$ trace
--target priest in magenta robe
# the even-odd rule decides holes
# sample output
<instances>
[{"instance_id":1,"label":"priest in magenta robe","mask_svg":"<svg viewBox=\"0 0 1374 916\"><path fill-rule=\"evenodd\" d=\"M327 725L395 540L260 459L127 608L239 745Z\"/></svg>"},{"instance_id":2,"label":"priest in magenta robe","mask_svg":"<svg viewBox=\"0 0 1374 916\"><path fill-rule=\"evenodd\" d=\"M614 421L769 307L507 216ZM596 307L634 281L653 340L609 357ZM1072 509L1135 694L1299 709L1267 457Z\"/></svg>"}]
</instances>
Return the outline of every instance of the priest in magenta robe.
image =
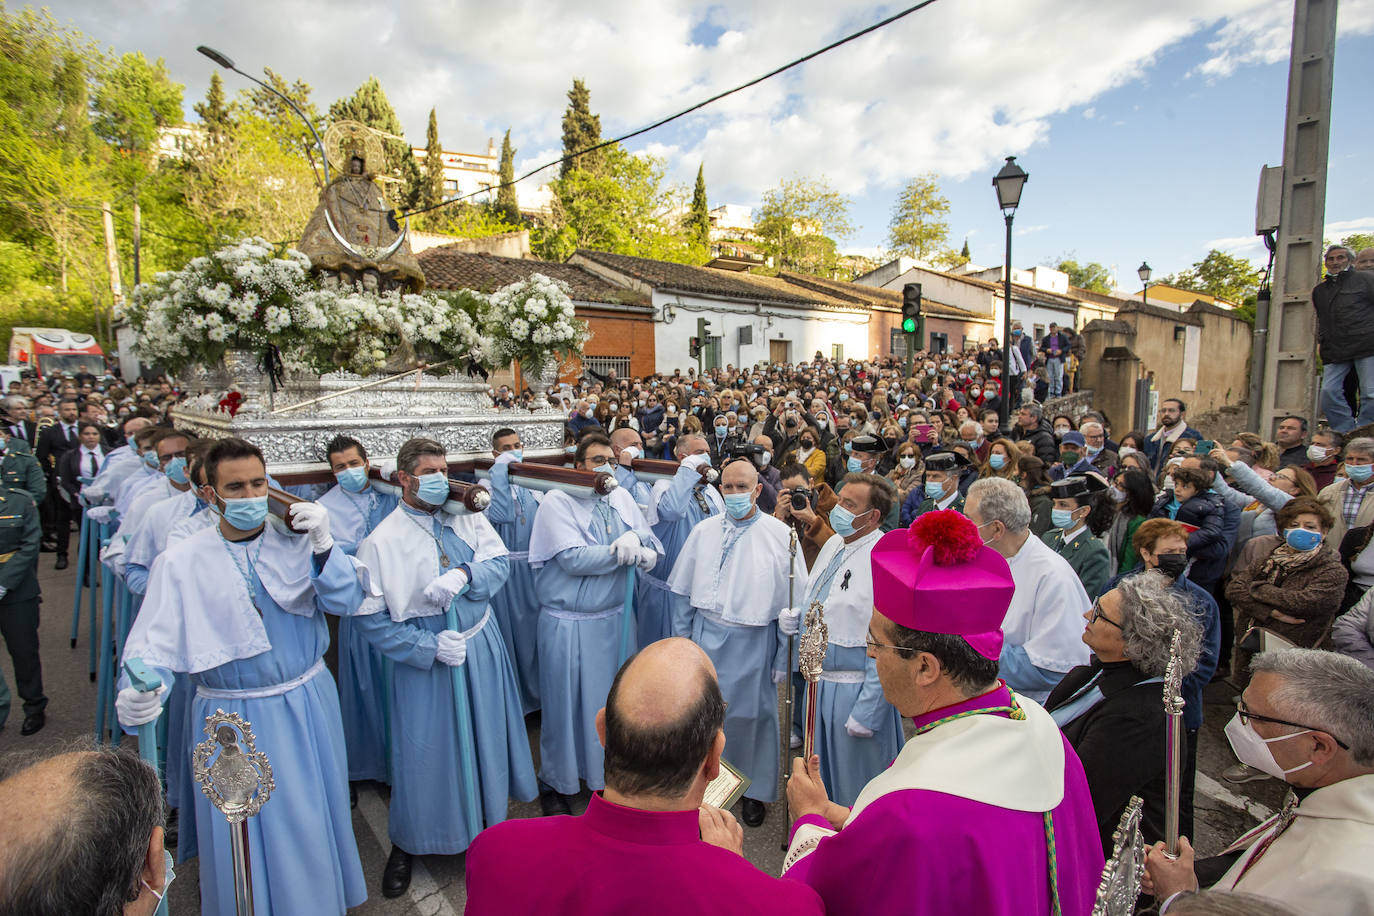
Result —
<instances>
[{"instance_id":1,"label":"priest in magenta robe","mask_svg":"<svg viewBox=\"0 0 1374 916\"><path fill-rule=\"evenodd\" d=\"M1006 560L984 544L976 527L961 513L945 510L925 514L910 527L885 534L872 552L874 611L868 634L868 653L875 661L885 696L917 729L890 767L867 784L850 810L827 800L817 757L795 763L787 797L795 820L783 876L816 889L830 914L978 914L982 916L1087 916L1091 911L1103 862L1090 795L1080 761L1049 715L1036 702L1012 692L996 676L1003 639L1001 627L1015 587Z\"/></svg>"},{"instance_id":2,"label":"priest in magenta robe","mask_svg":"<svg viewBox=\"0 0 1374 916\"><path fill-rule=\"evenodd\" d=\"M813 889L764 874L742 856L742 829L729 813L702 803L709 785L718 775L725 744L725 705L710 658L688 639L672 638L655 642L626 662L615 676L604 708L596 714L596 733L604 748L605 790L593 794L584 815L510 820L487 829L471 844L466 857L467 916L546 916L683 916L709 913L718 916L810 916L824 911Z\"/></svg>"}]
</instances>

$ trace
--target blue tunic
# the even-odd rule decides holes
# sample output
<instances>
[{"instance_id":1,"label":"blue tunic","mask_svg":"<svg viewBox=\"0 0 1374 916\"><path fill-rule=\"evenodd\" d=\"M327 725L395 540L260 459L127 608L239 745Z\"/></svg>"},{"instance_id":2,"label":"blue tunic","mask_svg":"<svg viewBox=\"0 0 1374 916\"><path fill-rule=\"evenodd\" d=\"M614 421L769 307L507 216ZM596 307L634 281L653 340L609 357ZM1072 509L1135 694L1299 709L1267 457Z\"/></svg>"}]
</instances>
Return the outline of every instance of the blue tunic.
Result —
<instances>
[{"instance_id":1,"label":"blue tunic","mask_svg":"<svg viewBox=\"0 0 1374 916\"><path fill-rule=\"evenodd\" d=\"M611 553L610 543L629 529L617 512L605 505L604 524L595 526L595 546L572 547L559 552L536 572L535 584L541 607L537 632L542 712L540 742L540 781L562 794L577 794L580 778L592 790L604 789L603 752L595 730L595 715L604 705L618 666L627 567L619 566Z\"/></svg>"},{"instance_id":2,"label":"blue tunic","mask_svg":"<svg viewBox=\"0 0 1374 916\"><path fill-rule=\"evenodd\" d=\"M367 893L352 829L345 750L336 687L323 665L315 676L285 693L257 698L204 696L198 691L191 703L191 721L201 723L218 709L239 713L253 727L257 748L268 756L277 787L258 815L248 820L255 911L262 916L294 914L340 914L366 900ZM275 687L303 676L321 659L330 638L321 610L342 615L352 614L364 598L353 569L341 551L331 551L322 569L316 561L312 576L318 611L307 617L282 611L254 574L254 594L272 650L190 675L195 688L234 691ZM235 909L229 824L202 793L195 793L195 817L200 856L201 905L204 916L233 916ZM204 739L203 729L197 729L188 739L194 744ZM163 671L164 682L170 683L171 672Z\"/></svg>"},{"instance_id":3,"label":"blue tunic","mask_svg":"<svg viewBox=\"0 0 1374 916\"><path fill-rule=\"evenodd\" d=\"M694 468L680 466L678 471L658 499L653 530L664 548L664 554L651 573L639 576L637 606L638 612L637 624L639 645L644 646L672 635L673 598L666 585L682 547L691 531L700 521L723 510L719 497Z\"/></svg>"},{"instance_id":4,"label":"blue tunic","mask_svg":"<svg viewBox=\"0 0 1374 916\"><path fill-rule=\"evenodd\" d=\"M389 781L387 761L388 724L386 718L384 658L357 630L354 617L339 618L338 687L350 780ZM336 485L319 500L336 517L335 504L347 504L361 516L363 524L359 531L349 530L336 523L331 526L337 544L347 555L354 555L360 542L398 503L398 496L369 487L361 493L354 494Z\"/></svg>"},{"instance_id":5,"label":"blue tunic","mask_svg":"<svg viewBox=\"0 0 1374 916\"><path fill-rule=\"evenodd\" d=\"M464 851L474 838L468 834L464 812L474 800L463 797L459 746L451 667L436 660L437 634L446 628L444 613L398 621L385 611L355 617L355 628L393 663L390 703L392 784L388 832L393 844L412 854L454 854ZM514 672L498 626L490 622L468 638L466 662L457 669L466 677L474 731L482 810L487 826L506 820L510 797L530 802L538 793ZM473 564L474 550L448 526L438 531L451 566L466 568L472 582L457 600L458 625L464 632L475 627L487 612L490 596L505 583L509 567L504 556ZM407 512L423 524L438 526L436 518L403 505L396 511Z\"/></svg>"},{"instance_id":6,"label":"blue tunic","mask_svg":"<svg viewBox=\"0 0 1374 916\"><path fill-rule=\"evenodd\" d=\"M537 639L539 604L534 585L534 573L528 562L529 538L539 506L531 492L524 487L510 486L508 465L493 465L491 473L492 501L485 514L507 548L510 574L504 587L492 596L491 603L514 667L525 714L540 708Z\"/></svg>"}]
</instances>

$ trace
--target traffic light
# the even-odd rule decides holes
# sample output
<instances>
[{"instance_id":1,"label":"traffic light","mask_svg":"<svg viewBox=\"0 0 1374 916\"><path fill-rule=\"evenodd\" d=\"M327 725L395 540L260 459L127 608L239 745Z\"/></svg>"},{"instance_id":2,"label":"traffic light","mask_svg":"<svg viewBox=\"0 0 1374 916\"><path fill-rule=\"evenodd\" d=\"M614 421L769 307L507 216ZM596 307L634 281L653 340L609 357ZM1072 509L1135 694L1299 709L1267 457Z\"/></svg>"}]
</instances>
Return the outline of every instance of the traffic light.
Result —
<instances>
[{"instance_id":1,"label":"traffic light","mask_svg":"<svg viewBox=\"0 0 1374 916\"><path fill-rule=\"evenodd\" d=\"M700 342L704 342L709 338L710 323L705 317L699 317L697 335Z\"/></svg>"},{"instance_id":2,"label":"traffic light","mask_svg":"<svg viewBox=\"0 0 1374 916\"><path fill-rule=\"evenodd\" d=\"M689 356L694 359L698 358L701 350L699 337L694 336L689 338Z\"/></svg>"},{"instance_id":3,"label":"traffic light","mask_svg":"<svg viewBox=\"0 0 1374 916\"><path fill-rule=\"evenodd\" d=\"M902 317L902 331L912 335L918 331L921 317L922 287L921 283L908 283L903 286Z\"/></svg>"}]
</instances>

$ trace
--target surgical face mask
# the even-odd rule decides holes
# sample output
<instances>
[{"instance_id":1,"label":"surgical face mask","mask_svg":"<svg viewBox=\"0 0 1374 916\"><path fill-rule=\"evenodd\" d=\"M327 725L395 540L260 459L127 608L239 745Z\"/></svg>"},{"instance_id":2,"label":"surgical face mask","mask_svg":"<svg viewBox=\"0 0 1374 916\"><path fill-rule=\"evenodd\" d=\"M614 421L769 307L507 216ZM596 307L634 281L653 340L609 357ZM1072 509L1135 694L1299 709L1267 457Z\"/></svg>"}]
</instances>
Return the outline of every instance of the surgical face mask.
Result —
<instances>
[{"instance_id":1,"label":"surgical face mask","mask_svg":"<svg viewBox=\"0 0 1374 916\"><path fill-rule=\"evenodd\" d=\"M1323 537L1321 533L1302 528L1285 528L1284 535L1285 540L1291 548L1304 552L1314 550L1322 543Z\"/></svg>"},{"instance_id":2,"label":"surgical face mask","mask_svg":"<svg viewBox=\"0 0 1374 916\"><path fill-rule=\"evenodd\" d=\"M1121 446L1118 450L1118 457L1124 458L1129 455L1138 453L1138 450L1130 446Z\"/></svg>"},{"instance_id":3,"label":"surgical face mask","mask_svg":"<svg viewBox=\"0 0 1374 916\"><path fill-rule=\"evenodd\" d=\"M1119 504L1125 502L1127 495L1124 491L1112 487L1109 491L1109 496L1112 501Z\"/></svg>"},{"instance_id":4,"label":"surgical face mask","mask_svg":"<svg viewBox=\"0 0 1374 916\"><path fill-rule=\"evenodd\" d=\"M1368 481L1374 473L1374 465L1356 465L1346 464L1346 472L1351 481L1362 484Z\"/></svg>"},{"instance_id":5,"label":"surgical face mask","mask_svg":"<svg viewBox=\"0 0 1374 916\"><path fill-rule=\"evenodd\" d=\"M1072 510L1052 509L1051 518L1052 525L1058 528L1066 530L1074 526L1075 521Z\"/></svg>"},{"instance_id":6,"label":"surgical face mask","mask_svg":"<svg viewBox=\"0 0 1374 916\"><path fill-rule=\"evenodd\" d=\"M566 445L565 448L565 453L569 455L575 455L577 447L574 445Z\"/></svg>"},{"instance_id":7,"label":"surgical face mask","mask_svg":"<svg viewBox=\"0 0 1374 916\"><path fill-rule=\"evenodd\" d=\"M716 438L723 439L727 433L727 425L716 425L714 427Z\"/></svg>"},{"instance_id":8,"label":"surgical face mask","mask_svg":"<svg viewBox=\"0 0 1374 916\"><path fill-rule=\"evenodd\" d=\"M924 483L924 491L927 497L937 501L945 495L945 482L929 481L929 480Z\"/></svg>"},{"instance_id":9,"label":"surgical face mask","mask_svg":"<svg viewBox=\"0 0 1374 916\"><path fill-rule=\"evenodd\" d=\"M994 368L990 370L990 375L995 378L1000 376L1002 370Z\"/></svg>"},{"instance_id":10,"label":"surgical face mask","mask_svg":"<svg viewBox=\"0 0 1374 916\"><path fill-rule=\"evenodd\" d=\"M908 470L914 468L916 461L915 456L904 456L899 459L899 463L902 468Z\"/></svg>"},{"instance_id":11,"label":"surgical face mask","mask_svg":"<svg viewBox=\"0 0 1374 916\"><path fill-rule=\"evenodd\" d=\"M760 456L760 464L765 467L769 465L773 454L769 451L764 451Z\"/></svg>"},{"instance_id":12,"label":"surgical face mask","mask_svg":"<svg viewBox=\"0 0 1374 916\"><path fill-rule=\"evenodd\" d=\"M1309 460L1313 462L1319 462L1325 460L1327 456L1327 449L1321 446L1313 444L1306 449L1306 455Z\"/></svg>"},{"instance_id":13,"label":"surgical face mask","mask_svg":"<svg viewBox=\"0 0 1374 916\"><path fill-rule=\"evenodd\" d=\"M932 367L926 370L928 376L932 377L936 375L936 369Z\"/></svg>"},{"instance_id":14,"label":"surgical face mask","mask_svg":"<svg viewBox=\"0 0 1374 916\"><path fill-rule=\"evenodd\" d=\"M143 454L143 461L148 468L156 470L160 468L158 456L155 451L149 450Z\"/></svg>"},{"instance_id":15,"label":"surgical face mask","mask_svg":"<svg viewBox=\"0 0 1374 916\"><path fill-rule=\"evenodd\" d=\"M737 520L742 519L750 513L753 507L752 493L737 493L723 495L726 512L733 518Z\"/></svg>"},{"instance_id":16,"label":"surgical face mask","mask_svg":"<svg viewBox=\"0 0 1374 916\"><path fill-rule=\"evenodd\" d=\"M604 463L599 465L593 466L592 471L595 473L608 474L613 474L614 472L612 465L608 463Z\"/></svg>"},{"instance_id":17,"label":"surgical face mask","mask_svg":"<svg viewBox=\"0 0 1374 916\"><path fill-rule=\"evenodd\" d=\"M594 408L586 408L583 413L584 417L589 419L593 418L594 414Z\"/></svg>"},{"instance_id":18,"label":"surgical face mask","mask_svg":"<svg viewBox=\"0 0 1374 916\"><path fill-rule=\"evenodd\" d=\"M174 457L168 463L165 469L165 473L168 479L178 484L185 485L189 483L189 479L187 475L187 463L185 457Z\"/></svg>"},{"instance_id":19,"label":"surgical face mask","mask_svg":"<svg viewBox=\"0 0 1374 916\"><path fill-rule=\"evenodd\" d=\"M989 456L989 465L995 470L1000 470L1005 467L1007 459L1006 456L1001 453L995 453Z\"/></svg>"},{"instance_id":20,"label":"surgical face mask","mask_svg":"<svg viewBox=\"0 0 1374 916\"><path fill-rule=\"evenodd\" d=\"M843 450L846 454L850 454L852 451L852 442L845 442L843 445Z\"/></svg>"},{"instance_id":21,"label":"surgical face mask","mask_svg":"<svg viewBox=\"0 0 1374 916\"><path fill-rule=\"evenodd\" d=\"M848 394L841 392L838 396L839 401L843 402L848 400Z\"/></svg>"},{"instance_id":22,"label":"surgical face mask","mask_svg":"<svg viewBox=\"0 0 1374 916\"><path fill-rule=\"evenodd\" d=\"M842 506L836 504L829 513L829 521L833 530L843 538L847 538L855 534L856 529L853 523L856 516Z\"/></svg>"},{"instance_id":23,"label":"surgical face mask","mask_svg":"<svg viewBox=\"0 0 1374 916\"><path fill-rule=\"evenodd\" d=\"M163 849L164 871L164 881L162 891L160 892L154 889L141 878L140 881L161 903L169 889L171 884L175 877L173 857L169 850Z\"/></svg>"},{"instance_id":24,"label":"surgical face mask","mask_svg":"<svg viewBox=\"0 0 1374 916\"><path fill-rule=\"evenodd\" d=\"M1104 446L1088 445L1084 447L1089 457L1095 457L1102 452Z\"/></svg>"},{"instance_id":25,"label":"surgical face mask","mask_svg":"<svg viewBox=\"0 0 1374 916\"><path fill-rule=\"evenodd\" d=\"M353 493L361 492L367 485L367 474L365 466L347 468L335 474L336 480L345 491Z\"/></svg>"},{"instance_id":26,"label":"surgical face mask","mask_svg":"<svg viewBox=\"0 0 1374 916\"><path fill-rule=\"evenodd\" d=\"M1313 764L1310 760L1296 767L1283 769L1274 758L1268 745L1302 735L1313 730L1307 729L1292 734L1266 739L1261 737L1252 727L1243 722L1238 711L1227 724L1224 730L1233 750L1240 762L1260 770L1276 779L1285 780L1287 775L1306 768Z\"/></svg>"},{"instance_id":27,"label":"surgical face mask","mask_svg":"<svg viewBox=\"0 0 1374 916\"><path fill-rule=\"evenodd\" d=\"M908 421L906 417L902 417L898 419L898 424L901 429L906 429L908 426Z\"/></svg>"},{"instance_id":28,"label":"surgical face mask","mask_svg":"<svg viewBox=\"0 0 1374 916\"><path fill-rule=\"evenodd\" d=\"M1020 329L1013 329L1012 334L1013 337L1019 337L1023 335L1023 331Z\"/></svg>"},{"instance_id":29,"label":"surgical face mask","mask_svg":"<svg viewBox=\"0 0 1374 916\"><path fill-rule=\"evenodd\" d=\"M969 392L969 396L974 399L977 399L981 393L981 389L977 388L971 388Z\"/></svg>"},{"instance_id":30,"label":"surgical face mask","mask_svg":"<svg viewBox=\"0 0 1374 916\"><path fill-rule=\"evenodd\" d=\"M1188 564L1188 558L1186 553L1176 553L1172 554L1161 554L1156 556L1157 569L1171 579L1177 579L1186 571Z\"/></svg>"},{"instance_id":31,"label":"surgical face mask","mask_svg":"<svg viewBox=\"0 0 1374 916\"><path fill-rule=\"evenodd\" d=\"M224 504L221 514L225 521L234 528L241 531L251 531L264 523L268 509L267 496L258 497L232 498L220 497Z\"/></svg>"},{"instance_id":32,"label":"surgical face mask","mask_svg":"<svg viewBox=\"0 0 1374 916\"><path fill-rule=\"evenodd\" d=\"M415 476L416 484L415 498L432 506L440 506L449 499L450 491L447 475L439 471Z\"/></svg>"},{"instance_id":33,"label":"surgical face mask","mask_svg":"<svg viewBox=\"0 0 1374 916\"><path fill-rule=\"evenodd\" d=\"M1062 427L1056 426L1053 431L1056 438L1062 438L1063 435L1070 431L1070 427Z\"/></svg>"},{"instance_id":34,"label":"surgical face mask","mask_svg":"<svg viewBox=\"0 0 1374 916\"><path fill-rule=\"evenodd\" d=\"M853 473L861 472L864 470L862 460L851 453L846 462L846 468L848 472Z\"/></svg>"}]
</instances>

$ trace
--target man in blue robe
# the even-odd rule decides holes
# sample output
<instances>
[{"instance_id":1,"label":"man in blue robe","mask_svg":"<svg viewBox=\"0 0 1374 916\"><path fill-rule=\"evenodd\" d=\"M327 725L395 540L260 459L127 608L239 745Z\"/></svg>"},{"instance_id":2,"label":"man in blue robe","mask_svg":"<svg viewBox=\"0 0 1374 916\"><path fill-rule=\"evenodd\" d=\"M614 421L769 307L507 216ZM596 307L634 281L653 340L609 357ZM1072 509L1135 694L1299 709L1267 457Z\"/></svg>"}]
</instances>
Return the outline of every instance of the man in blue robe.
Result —
<instances>
[{"instance_id":1,"label":"man in blue robe","mask_svg":"<svg viewBox=\"0 0 1374 916\"><path fill-rule=\"evenodd\" d=\"M518 432L510 428L500 428L493 435L492 440L495 459L487 485L493 498L485 514L507 548L510 574L504 587L492 596L491 603L514 667L524 712L528 714L540 708L538 688L537 632L539 605L534 586L534 575L528 560L529 540L540 504L539 494L510 482L509 465L523 461L523 443Z\"/></svg>"}]
</instances>

